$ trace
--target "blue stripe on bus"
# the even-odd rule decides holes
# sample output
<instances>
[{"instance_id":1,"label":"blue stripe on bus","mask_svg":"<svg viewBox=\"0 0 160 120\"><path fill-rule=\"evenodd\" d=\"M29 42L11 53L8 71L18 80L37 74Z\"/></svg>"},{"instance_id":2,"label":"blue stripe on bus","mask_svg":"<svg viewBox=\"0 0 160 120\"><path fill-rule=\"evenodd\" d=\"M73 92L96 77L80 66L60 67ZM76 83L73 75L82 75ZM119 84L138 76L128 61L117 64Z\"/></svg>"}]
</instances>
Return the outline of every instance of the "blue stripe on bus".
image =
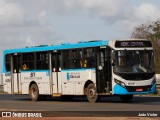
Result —
<instances>
[{"instance_id":1,"label":"blue stripe on bus","mask_svg":"<svg viewBox=\"0 0 160 120\"><path fill-rule=\"evenodd\" d=\"M80 43L72 44L60 45L50 46L40 47L36 47L26 48L18 49L4 50L3 54L6 55L4 54L15 53L32 52L43 51L55 50L70 49L79 48L92 47L101 46L108 45L108 40L101 40L103 41L89 42Z\"/></svg>"},{"instance_id":2,"label":"blue stripe on bus","mask_svg":"<svg viewBox=\"0 0 160 120\"><path fill-rule=\"evenodd\" d=\"M28 73L33 72L49 72L49 70L21 70L21 73L27 73L30 72Z\"/></svg>"},{"instance_id":3,"label":"blue stripe on bus","mask_svg":"<svg viewBox=\"0 0 160 120\"><path fill-rule=\"evenodd\" d=\"M82 71L91 70L95 70L95 68L82 68L78 69L62 69L61 72L73 71L77 72L75 71ZM21 70L21 73L25 73L36 72L45 72L49 73L50 70ZM11 73L9 72L4 72L7 73Z\"/></svg>"},{"instance_id":4,"label":"blue stripe on bus","mask_svg":"<svg viewBox=\"0 0 160 120\"><path fill-rule=\"evenodd\" d=\"M6 62L5 64L6 59L5 61L5 55L3 55L2 58L2 67L1 65L3 72L3 73L7 73L6 68L6 64L5 66Z\"/></svg>"},{"instance_id":5,"label":"blue stripe on bus","mask_svg":"<svg viewBox=\"0 0 160 120\"><path fill-rule=\"evenodd\" d=\"M64 69L60 71L64 72L75 71L75 72L78 71L82 71L91 70L95 70L95 68L81 68L79 69Z\"/></svg>"},{"instance_id":6,"label":"blue stripe on bus","mask_svg":"<svg viewBox=\"0 0 160 120\"><path fill-rule=\"evenodd\" d=\"M93 47L100 46L104 46L109 44L109 41L107 40L99 40L101 41L89 42L85 41L87 42L85 42L73 44L59 45L51 46L35 47L26 48L16 49L4 50L3 53L2 67L3 73L6 73L7 72L5 68L5 55L8 54L13 53L17 53L32 52L44 51L57 50L69 49L80 48Z\"/></svg>"},{"instance_id":7,"label":"blue stripe on bus","mask_svg":"<svg viewBox=\"0 0 160 120\"><path fill-rule=\"evenodd\" d=\"M34 73L32 72L36 73L38 72L42 72L46 73L46 76L50 76L50 70L22 70L21 73Z\"/></svg>"},{"instance_id":8,"label":"blue stripe on bus","mask_svg":"<svg viewBox=\"0 0 160 120\"><path fill-rule=\"evenodd\" d=\"M121 95L134 94L144 94L155 93L156 91L156 82L151 89L151 91L145 92L129 92L123 87L117 84L115 86L113 89L114 89L114 93L112 94Z\"/></svg>"}]
</instances>

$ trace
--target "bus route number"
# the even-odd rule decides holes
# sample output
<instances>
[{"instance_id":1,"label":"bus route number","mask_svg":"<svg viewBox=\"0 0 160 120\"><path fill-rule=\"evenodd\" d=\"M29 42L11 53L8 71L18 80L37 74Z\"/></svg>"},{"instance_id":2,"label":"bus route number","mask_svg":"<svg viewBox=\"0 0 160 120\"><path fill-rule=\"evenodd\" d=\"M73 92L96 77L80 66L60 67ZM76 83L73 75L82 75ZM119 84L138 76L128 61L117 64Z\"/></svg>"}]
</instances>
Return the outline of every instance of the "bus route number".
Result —
<instances>
[{"instance_id":1,"label":"bus route number","mask_svg":"<svg viewBox=\"0 0 160 120\"><path fill-rule=\"evenodd\" d=\"M30 77L35 77L35 73L30 73Z\"/></svg>"}]
</instances>

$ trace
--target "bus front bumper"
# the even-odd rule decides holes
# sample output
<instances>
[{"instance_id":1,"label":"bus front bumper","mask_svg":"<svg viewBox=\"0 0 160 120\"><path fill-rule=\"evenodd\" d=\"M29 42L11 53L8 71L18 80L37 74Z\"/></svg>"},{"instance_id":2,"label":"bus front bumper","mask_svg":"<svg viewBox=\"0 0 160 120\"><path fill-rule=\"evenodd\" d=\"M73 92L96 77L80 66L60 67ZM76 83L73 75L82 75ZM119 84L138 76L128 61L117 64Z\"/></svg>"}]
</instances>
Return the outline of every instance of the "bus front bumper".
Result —
<instances>
[{"instance_id":1,"label":"bus front bumper","mask_svg":"<svg viewBox=\"0 0 160 120\"><path fill-rule=\"evenodd\" d=\"M147 94L156 93L156 82L150 89L149 91L144 91L146 90L142 91L137 91L135 90L134 92L134 90L131 92L128 91L126 87L125 88L121 86L118 84L115 85L114 89L114 93L112 94L117 95L121 95L134 94ZM133 86L132 88L134 88ZM145 86L144 85L144 87L145 87Z\"/></svg>"}]
</instances>

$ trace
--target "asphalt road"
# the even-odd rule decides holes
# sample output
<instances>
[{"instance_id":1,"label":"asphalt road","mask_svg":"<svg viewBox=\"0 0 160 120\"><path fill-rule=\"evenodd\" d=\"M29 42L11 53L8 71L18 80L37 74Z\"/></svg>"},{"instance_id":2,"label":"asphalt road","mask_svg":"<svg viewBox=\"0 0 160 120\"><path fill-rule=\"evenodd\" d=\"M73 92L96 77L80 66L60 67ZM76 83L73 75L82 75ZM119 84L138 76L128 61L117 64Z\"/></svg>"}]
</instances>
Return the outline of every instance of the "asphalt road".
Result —
<instances>
[{"instance_id":1,"label":"asphalt road","mask_svg":"<svg viewBox=\"0 0 160 120\"><path fill-rule=\"evenodd\" d=\"M129 111L129 115L131 113L133 113L133 111L138 111L138 113L135 112L135 114L138 114L139 112L157 112L160 116L160 96L134 96L133 100L131 102L127 103L125 103L121 102L120 98L116 96L102 98L100 102L96 103L89 103L85 97L77 97L75 98L71 101L62 101L61 99L57 98L49 98L43 101L39 101L33 102L31 101L29 96L27 95L16 95L0 94L0 111L51 111L47 113L51 115L54 110L54 113L62 114L62 113L65 112L63 115L65 114L66 115L70 113L78 113L79 111L83 112L78 115L83 114L88 111L91 112L88 114L93 115L91 114L96 114L109 111L109 113L122 114L125 110L125 112ZM62 110L63 112L60 113ZM118 111L118 113L115 112Z\"/></svg>"}]
</instances>

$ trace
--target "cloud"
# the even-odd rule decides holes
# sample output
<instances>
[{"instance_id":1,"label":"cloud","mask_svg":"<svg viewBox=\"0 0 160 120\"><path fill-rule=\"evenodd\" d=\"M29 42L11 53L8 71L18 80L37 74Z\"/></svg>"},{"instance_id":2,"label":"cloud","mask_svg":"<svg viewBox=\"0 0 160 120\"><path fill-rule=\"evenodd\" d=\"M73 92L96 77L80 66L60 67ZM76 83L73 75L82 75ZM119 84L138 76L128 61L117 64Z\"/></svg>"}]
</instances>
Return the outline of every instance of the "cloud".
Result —
<instances>
[{"instance_id":1,"label":"cloud","mask_svg":"<svg viewBox=\"0 0 160 120\"><path fill-rule=\"evenodd\" d=\"M124 34L124 36L131 34L131 33L136 26L147 22L150 21L155 21L159 19L160 11L156 4L152 4L150 1L140 2L137 4L133 4L128 0L103 0L77 0L79 1L73 0L68 0L63 3L63 8L61 11L61 13L66 14L78 14L84 16L91 17L89 18L94 18L94 17L98 18L102 21L103 21L107 24L109 28L113 27L113 29L112 30L119 33L120 34Z\"/></svg>"},{"instance_id":2,"label":"cloud","mask_svg":"<svg viewBox=\"0 0 160 120\"><path fill-rule=\"evenodd\" d=\"M23 10L18 3L5 2L7 1L5 0L1 0L0 3L1 1L0 6L0 27L7 26L15 25L19 25L22 24L22 23L24 19L23 19L24 17Z\"/></svg>"},{"instance_id":3,"label":"cloud","mask_svg":"<svg viewBox=\"0 0 160 120\"><path fill-rule=\"evenodd\" d=\"M67 13L75 13L77 14L78 12L81 13L91 16L103 18L103 20L112 19L113 22L117 22L114 19L118 17L117 21L128 19L139 20L145 21L146 20L154 20L159 18L160 9L155 5L149 2L146 2L138 4L138 6L132 5L130 5L128 0L113 0L115 1L109 0L77 0L79 1L71 0L66 0L68 1L64 1L64 5L62 5L66 7L61 10Z\"/></svg>"},{"instance_id":4,"label":"cloud","mask_svg":"<svg viewBox=\"0 0 160 120\"><path fill-rule=\"evenodd\" d=\"M49 17L47 15L46 11L40 11L42 12L38 13L37 18L38 20L40 25L48 25L48 21L49 23L48 19Z\"/></svg>"},{"instance_id":5,"label":"cloud","mask_svg":"<svg viewBox=\"0 0 160 120\"><path fill-rule=\"evenodd\" d=\"M135 8L134 9L134 15L136 19L137 17L137 20L146 21L146 20L151 21L155 20L160 18L159 14L160 16L160 9L154 5L150 3L142 3L141 5Z\"/></svg>"},{"instance_id":6,"label":"cloud","mask_svg":"<svg viewBox=\"0 0 160 120\"><path fill-rule=\"evenodd\" d=\"M117 20L117 16L121 17L120 14L123 10L123 8L124 4L128 2L128 0L113 0L115 1L109 0L77 0L79 1L73 0L66 0L64 4L65 8L63 9L64 11L64 13L74 13L78 14L77 13L92 17L99 17L106 21L106 20L109 21L113 21ZM68 12L65 12L66 11Z\"/></svg>"},{"instance_id":7,"label":"cloud","mask_svg":"<svg viewBox=\"0 0 160 120\"><path fill-rule=\"evenodd\" d=\"M104 20L108 19L109 22L109 20L112 21L117 20L117 16L119 17L123 16L120 14L124 9L124 5L128 3L129 0L93 0L47 0L47 2L42 0L38 1L40 2L33 2L33 4L29 4L31 7L30 11L31 10L33 11L32 7L33 9L34 7L34 11L38 11L43 10L49 11L52 15L54 14L63 15L63 16L67 15L71 15L76 16L74 15L79 15L92 18L92 17L96 17ZM35 7L35 5L37 6L39 7Z\"/></svg>"},{"instance_id":8,"label":"cloud","mask_svg":"<svg viewBox=\"0 0 160 120\"><path fill-rule=\"evenodd\" d=\"M96 1L90 0L83 0L83 3L82 1L84 12L85 12L89 14L91 14L97 16L97 15L101 17L112 17L116 16L119 12L119 10L125 1L125 0L120 1L118 0L110 1L112 0L100 0Z\"/></svg>"},{"instance_id":9,"label":"cloud","mask_svg":"<svg viewBox=\"0 0 160 120\"><path fill-rule=\"evenodd\" d=\"M122 33L125 35L129 34L134 26L138 25L147 21L158 19L160 13L160 9L155 5L148 2L139 3L135 5L130 4L129 0L71 0L46 0L48 1L40 0L38 2L35 0L16 0L12 1L8 0L1 0L0 9L0 28L1 26L0 33L1 37L7 41L19 41L19 46L24 46L24 44L28 44L27 41L31 37L32 42L39 44L51 43L52 41L57 42L57 39L65 39L65 34L58 34L58 32L54 26L59 21L53 22L55 15L60 16L65 16L63 21L62 19L63 25L67 24L67 21L65 21L65 17L69 16L74 18L76 16L82 17L83 19L86 18L91 20L95 18L103 23L106 23L108 29L112 30L114 32ZM13 44L9 46L13 47L11 48L17 47L17 44ZM89 34L86 30L85 35ZM63 30L59 33L63 33ZM93 29L93 34L95 34L94 31ZM9 42L3 43L8 44ZM81 21L79 19L79 24ZM61 26L62 29L64 28ZM70 37L67 38L70 39ZM68 21L71 22L73 21ZM97 23L98 24L101 22ZM66 35L69 36L71 35ZM71 38L72 40L72 35Z\"/></svg>"},{"instance_id":10,"label":"cloud","mask_svg":"<svg viewBox=\"0 0 160 120\"><path fill-rule=\"evenodd\" d=\"M7 0L0 0L0 42L2 43L0 46L3 49L9 49L14 48L23 47L27 45L31 45L32 43L37 44L44 44L47 42L49 42L50 43L53 38L56 37L56 32L50 23L49 17L46 10L38 7L35 7L36 3L30 6L28 6L33 3L30 1L26 2L22 0L22 1L17 0L13 1Z\"/></svg>"},{"instance_id":11,"label":"cloud","mask_svg":"<svg viewBox=\"0 0 160 120\"><path fill-rule=\"evenodd\" d=\"M121 12L121 13L123 17L122 19L117 19L117 20L114 24L114 26L117 26L115 30L116 32L120 34L124 34L124 36L129 35L133 32L134 28L138 26L138 25L145 24L145 23L155 21L160 19L160 10L157 6L157 5L147 2L143 3L141 3L136 6L134 5L132 5L128 11L124 12L126 11Z\"/></svg>"},{"instance_id":12,"label":"cloud","mask_svg":"<svg viewBox=\"0 0 160 120\"><path fill-rule=\"evenodd\" d=\"M63 15L79 15L89 17L92 19L93 18L98 18L103 21L104 21L108 24L118 24L116 23L123 24L127 24L129 23L135 25L139 23L140 25L142 22L149 21L159 19L160 10L157 6L156 4L152 4L150 1L140 2L137 4L132 4L135 2L131 2L128 0L84 0L64 0L63 2L61 1L55 2L55 1L48 5L48 9L53 10L56 14Z\"/></svg>"},{"instance_id":13,"label":"cloud","mask_svg":"<svg viewBox=\"0 0 160 120\"><path fill-rule=\"evenodd\" d=\"M37 44L37 42L36 44L34 40L33 42L32 36L28 36L26 40L27 46L36 46Z\"/></svg>"}]
</instances>

